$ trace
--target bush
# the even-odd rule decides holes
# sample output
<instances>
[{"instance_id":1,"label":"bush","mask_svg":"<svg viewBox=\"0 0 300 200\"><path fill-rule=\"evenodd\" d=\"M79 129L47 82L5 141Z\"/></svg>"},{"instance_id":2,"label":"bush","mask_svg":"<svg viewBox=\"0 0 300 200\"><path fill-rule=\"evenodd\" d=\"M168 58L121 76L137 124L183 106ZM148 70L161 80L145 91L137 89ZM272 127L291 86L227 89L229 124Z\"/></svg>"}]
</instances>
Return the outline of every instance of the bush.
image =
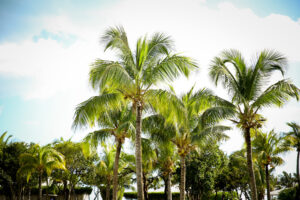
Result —
<instances>
[{"instance_id":1,"label":"bush","mask_svg":"<svg viewBox=\"0 0 300 200\"><path fill-rule=\"evenodd\" d=\"M290 200L295 199L296 195L296 187L292 188L288 188L281 191L278 196L278 200Z\"/></svg>"},{"instance_id":2,"label":"bush","mask_svg":"<svg viewBox=\"0 0 300 200\"><path fill-rule=\"evenodd\" d=\"M152 200L165 200L164 192L149 192L148 195L149 195L149 199ZM128 199L137 199L137 193L135 192L125 192L124 195L125 198ZM180 193L178 192L173 192L172 195L172 199L175 200L179 200L180 198Z\"/></svg>"},{"instance_id":3,"label":"bush","mask_svg":"<svg viewBox=\"0 0 300 200\"><path fill-rule=\"evenodd\" d=\"M148 195L150 200L165 200L164 192L149 192ZM224 200L233 199L233 200L237 200L238 198L236 192L234 192L231 194L228 192L224 192ZM125 192L124 195L125 198L128 199L137 199L137 193L135 192ZM180 198L180 193L178 192L173 192L172 195L172 199L175 200L179 200ZM222 192L218 192L217 196L217 200L221 200L223 195L223 193ZM213 195L208 199L211 200L215 200L215 195ZM208 200L206 199L204 198L204 200Z\"/></svg>"}]
</instances>

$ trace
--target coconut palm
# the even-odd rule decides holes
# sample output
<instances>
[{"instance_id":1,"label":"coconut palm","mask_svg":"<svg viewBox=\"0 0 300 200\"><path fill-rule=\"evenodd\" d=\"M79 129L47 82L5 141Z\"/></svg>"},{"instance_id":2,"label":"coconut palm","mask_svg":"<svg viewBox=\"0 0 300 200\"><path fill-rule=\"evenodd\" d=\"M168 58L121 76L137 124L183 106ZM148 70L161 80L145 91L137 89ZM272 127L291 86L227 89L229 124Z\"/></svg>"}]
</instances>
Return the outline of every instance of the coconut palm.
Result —
<instances>
[{"instance_id":1,"label":"coconut palm","mask_svg":"<svg viewBox=\"0 0 300 200\"><path fill-rule=\"evenodd\" d=\"M160 175L163 179L165 184L165 191L164 189L166 199L168 200L172 200L172 192L171 188L172 184L171 185L172 175L173 171L174 173L175 167L175 163L177 160L177 156L175 148L176 148L174 144L170 142L160 142L155 146L157 146L158 154L158 167Z\"/></svg>"},{"instance_id":2,"label":"coconut palm","mask_svg":"<svg viewBox=\"0 0 300 200\"><path fill-rule=\"evenodd\" d=\"M45 172L49 177L53 169L65 169L65 163L64 156L59 152L52 148L48 145L43 147L41 147L37 144L32 147L32 152L30 153L25 153L21 155L19 159L21 167L18 171L19 174L26 174L27 176L27 182L33 173L37 173L38 174L39 184L39 194L38 199L41 200L42 198L42 177Z\"/></svg>"},{"instance_id":3,"label":"coconut palm","mask_svg":"<svg viewBox=\"0 0 300 200\"><path fill-rule=\"evenodd\" d=\"M280 138L272 129L272 131L268 133L264 133L260 131L258 131L256 137L252 140L253 148L253 152L258 159L260 165L262 165L265 171L266 184L267 188L267 196L268 200L271 200L270 191L270 168L273 169L277 166L278 166L284 163L284 161L280 156L284 153L290 150L290 148L285 145L284 146L284 141L281 136Z\"/></svg>"},{"instance_id":4,"label":"coconut palm","mask_svg":"<svg viewBox=\"0 0 300 200\"><path fill-rule=\"evenodd\" d=\"M224 111L228 116L227 110L222 107L212 107L214 103L216 105L229 104L213 95L211 91L207 89L202 89L193 93L194 87L190 91L177 98L177 101L180 102L180 109L178 110L169 107L163 111L170 113L171 117L173 112L180 112L184 115L179 119L172 117L173 123L167 123L167 121L171 119L166 119L160 115L152 115L145 119L145 127L152 127L145 131L148 132L155 138L162 141L171 141L177 148L178 154L180 158L180 166L181 170L180 179L180 200L185 200L185 181L186 175L185 158L195 147L208 142L216 140L219 141L228 137L223 132L231 128L217 124L219 117L224 117ZM175 92L171 90L175 97Z\"/></svg>"},{"instance_id":5,"label":"coconut palm","mask_svg":"<svg viewBox=\"0 0 300 200\"><path fill-rule=\"evenodd\" d=\"M105 141L108 137L114 137L116 144L116 149L114 165L113 182L113 199L117 199L118 189L118 172L119 162L122 146L124 143L126 138L132 137L135 131L134 122L134 116L132 112L132 109L127 106L119 104L121 105L117 108L113 109L108 109L102 112L97 112L97 115L93 115L90 117L85 118L85 120L79 121L74 120L74 126L85 126L90 125L93 127L95 123L102 129L89 133L84 139L85 143L93 146L94 148L98 146L99 142ZM89 107L85 105L89 104L89 100L88 100L82 104L80 108L82 112L89 112ZM81 114L77 113L76 112L75 119ZM83 148L83 150L90 149L88 148Z\"/></svg>"},{"instance_id":6,"label":"coconut palm","mask_svg":"<svg viewBox=\"0 0 300 200\"><path fill-rule=\"evenodd\" d=\"M234 106L234 111L236 112L235 119L230 120L235 123L242 129L247 147L247 160L250 179L251 195L253 200L257 200L257 196L254 171L253 172L252 155L250 130L252 129L259 128L265 119L258 113L263 107L278 106L282 106L292 97L299 99L299 90L296 86L292 84L290 80L284 79L268 86L267 83L269 81L272 74L277 71L284 74L287 61L286 58L276 51L266 50L262 51L254 61L254 62L248 65L239 51L235 50L226 50L212 60L210 71L210 75L215 84L221 83L226 88Z\"/></svg>"},{"instance_id":7,"label":"coconut palm","mask_svg":"<svg viewBox=\"0 0 300 200\"><path fill-rule=\"evenodd\" d=\"M299 168L300 150L300 125L295 122L291 122L286 124L293 130L284 134L287 136L285 137L286 141L286 145L296 149L297 153L297 163L296 170L298 186L297 189L296 198L299 200L300 198L300 181Z\"/></svg>"},{"instance_id":8,"label":"coconut palm","mask_svg":"<svg viewBox=\"0 0 300 200\"><path fill-rule=\"evenodd\" d=\"M155 90L154 87L165 81L170 81L182 74L188 76L191 70L197 67L191 58L172 53L173 47L173 42L170 37L160 33L156 33L149 38L145 37L139 38L134 51L131 51L126 33L122 27L114 27L107 30L102 38L102 42L105 46L105 50L114 50L117 54L117 61L99 59L94 62L90 71L90 82L93 88L101 92L108 91L107 94L101 97L97 96L91 98L88 104L91 109L87 112L81 113L80 105L75 112L80 113L78 120L84 119L88 115L93 114L95 108L102 108L103 110L109 106L113 106L121 100L129 100L136 112L136 131L135 142L137 171L136 169L137 182L138 200L143 200L142 171L141 131L142 123L142 113L150 104L153 106L168 102L171 106L172 102L168 100L169 95L164 90ZM158 101L159 100L164 100L164 102Z\"/></svg>"}]
</instances>

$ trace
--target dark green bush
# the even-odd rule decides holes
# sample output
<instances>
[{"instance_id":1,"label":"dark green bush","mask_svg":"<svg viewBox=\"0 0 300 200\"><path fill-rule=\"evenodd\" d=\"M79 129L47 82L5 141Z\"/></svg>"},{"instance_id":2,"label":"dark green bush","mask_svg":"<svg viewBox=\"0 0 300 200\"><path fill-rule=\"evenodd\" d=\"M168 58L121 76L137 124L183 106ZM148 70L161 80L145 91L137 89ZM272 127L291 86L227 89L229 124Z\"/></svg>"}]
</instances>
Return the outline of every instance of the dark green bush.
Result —
<instances>
[{"instance_id":1,"label":"dark green bush","mask_svg":"<svg viewBox=\"0 0 300 200\"><path fill-rule=\"evenodd\" d=\"M164 192L149 192L148 195L150 200L165 200ZM224 192L224 200L230 200L228 199L234 200L238 200L236 192L234 192L231 194L227 192ZM125 192L124 195L125 198L128 199L137 199L137 193L135 192ZM180 193L178 192L173 192L172 195L172 199L175 200L179 200L180 198ZM222 192L218 192L216 200L221 200L223 195L223 193ZM209 200L215 200L215 195L212 195L209 199ZM208 199L204 199L204 200L208 200Z\"/></svg>"},{"instance_id":2,"label":"dark green bush","mask_svg":"<svg viewBox=\"0 0 300 200\"><path fill-rule=\"evenodd\" d=\"M163 200L165 199L164 192L149 192L148 195L149 195L149 199L152 200ZM135 192L125 192L124 195L125 198L128 199L137 199L137 193ZM179 200L180 197L180 193L178 192L173 192L172 195L172 199L175 200Z\"/></svg>"},{"instance_id":3,"label":"dark green bush","mask_svg":"<svg viewBox=\"0 0 300 200\"><path fill-rule=\"evenodd\" d=\"M291 200L295 199L296 195L296 187L292 188L288 188L281 191L278 196L278 200Z\"/></svg>"}]
</instances>

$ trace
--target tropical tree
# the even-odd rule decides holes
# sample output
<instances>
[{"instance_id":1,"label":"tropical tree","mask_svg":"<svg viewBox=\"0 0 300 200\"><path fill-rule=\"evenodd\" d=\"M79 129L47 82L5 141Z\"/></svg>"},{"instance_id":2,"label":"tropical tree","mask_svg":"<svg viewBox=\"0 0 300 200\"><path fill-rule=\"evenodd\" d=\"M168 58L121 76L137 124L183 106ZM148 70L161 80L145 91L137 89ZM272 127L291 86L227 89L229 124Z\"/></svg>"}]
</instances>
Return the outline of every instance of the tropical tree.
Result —
<instances>
[{"instance_id":1,"label":"tropical tree","mask_svg":"<svg viewBox=\"0 0 300 200\"><path fill-rule=\"evenodd\" d=\"M7 142L5 146L4 144L1 148L0 159L0 186L5 196L9 197L13 200L21 199L21 195L24 194L24 188L25 186L29 186L26 182L26 178L20 177L17 174L17 172L20 167L19 160L18 161L19 156L27 151L28 147L27 143L21 142Z\"/></svg>"},{"instance_id":2,"label":"tropical tree","mask_svg":"<svg viewBox=\"0 0 300 200\"><path fill-rule=\"evenodd\" d=\"M299 200L300 198L300 181L299 168L300 150L300 125L295 122L291 122L286 124L292 129L290 132L285 133L286 137L286 145L296 149L297 153L297 160L296 169L297 179L298 185L296 195L297 200Z\"/></svg>"},{"instance_id":3,"label":"tropical tree","mask_svg":"<svg viewBox=\"0 0 300 200\"><path fill-rule=\"evenodd\" d=\"M117 53L117 60L113 61L108 60L98 59L93 63L90 72L90 82L93 88L101 92L108 91L106 95L100 97L98 96L93 97L84 104L90 108L88 113L80 111L81 106L78 107L76 113L82 113L78 115L79 121L83 119L88 115L95 115L95 112L100 112L101 108L104 110L109 106L114 106L119 100L129 100L135 110L136 118L136 131L135 142L137 171L136 169L137 182L138 200L143 200L142 171L142 160L141 139L142 117L143 111L150 106L161 105L166 105L167 101L170 106L175 103L168 99L171 97L163 90L154 89L155 86L165 81L170 81L182 74L188 76L191 70L196 68L194 61L187 57L172 53L173 47L173 42L170 37L160 33L156 33L148 39L146 36L138 39L135 50L131 51L126 33L122 27L108 28L102 38L102 42L106 50L110 49Z\"/></svg>"},{"instance_id":4,"label":"tropical tree","mask_svg":"<svg viewBox=\"0 0 300 200\"><path fill-rule=\"evenodd\" d=\"M37 173L38 174L39 184L39 194L38 199L41 200L42 198L42 179L43 173L46 173L49 177L53 169L65 169L65 162L64 157L62 154L51 147L49 145L41 147L37 144L33 146L32 151L31 153L25 153L21 154L19 159L21 167L18 171L19 174L26 174L27 176L27 182L33 173Z\"/></svg>"},{"instance_id":5,"label":"tropical tree","mask_svg":"<svg viewBox=\"0 0 300 200\"><path fill-rule=\"evenodd\" d=\"M286 188L290 188L295 186L295 183L297 183L297 178L295 173L295 175L294 177L292 173L288 173L285 171L283 171L281 175L279 177L279 185L284 187Z\"/></svg>"},{"instance_id":6,"label":"tropical tree","mask_svg":"<svg viewBox=\"0 0 300 200\"><path fill-rule=\"evenodd\" d=\"M259 128L265 119L258 113L263 107L278 106L282 106L292 97L299 99L299 90L290 80L284 79L277 82L267 87L266 83L274 72L278 71L284 75L286 63L286 58L276 51L266 50L262 51L254 61L254 62L248 65L239 51L235 50L226 50L212 60L210 71L210 77L216 84L221 83L227 90L232 102L233 109L236 114L234 119L231 119L238 127L242 129L247 148L247 161L250 178L251 195L253 200L257 200L257 193L252 161L252 154L250 130L253 129Z\"/></svg>"},{"instance_id":7,"label":"tropical tree","mask_svg":"<svg viewBox=\"0 0 300 200\"><path fill-rule=\"evenodd\" d=\"M180 158L181 175L180 176L180 199L185 200L185 187L186 173L185 158L196 146L212 141L218 141L228 138L223 132L230 129L229 127L220 125L217 124L219 116L227 110L222 107L213 107L214 104L224 105L228 103L213 95L211 91L207 89L203 89L193 92L194 88L192 88L185 94L177 98L173 88L171 92L176 98L179 105L176 110L174 107L169 107L164 111L166 117L168 112L171 117L173 112L177 112L183 115L178 118L167 119L159 115L154 115L150 116L146 119L147 127L155 127L148 130L155 140L170 141L177 147L177 151ZM168 123L168 120L173 120L172 123Z\"/></svg>"},{"instance_id":8,"label":"tropical tree","mask_svg":"<svg viewBox=\"0 0 300 200\"><path fill-rule=\"evenodd\" d=\"M89 104L93 104L92 99L90 99L80 104L80 112L78 109L75 115L74 126L85 126L90 125L93 127L96 123L101 129L90 133L84 138L85 146L90 144L92 148L96 148L100 142L104 141L113 136L116 144L116 151L114 164L113 185L113 199L117 199L118 187L118 170L119 162L122 146L127 138L133 137L135 131L134 122L134 116L131 108L120 103L118 108L112 109L106 109L105 111L97 112L97 108L93 111L95 115L89 115L83 120L79 120L82 113L88 113L90 108L89 109ZM82 148L85 150L90 148ZM105 93L101 96L106 95Z\"/></svg>"},{"instance_id":9,"label":"tropical tree","mask_svg":"<svg viewBox=\"0 0 300 200\"><path fill-rule=\"evenodd\" d=\"M172 183L172 173L174 173L176 165L178 158L176 151L175 146L172 142L159 142L156 145L158 157L158 161L157 165L158 165L159 174L162 178L165 184L165 189L164 189L166 200L172 200L172 189L171 191Z\"/></svg>"},{"instance_id":10,"label":"tropical tree","mask_svg":"<svg viewBox=\"0 0 300 200\"><path fill-rule=\"evenodd\" d=\"M110 200L111 198L111 188L113 181L114 169L115 163L114 165L115 160L116 148L115 146L107 145L103 143L102 144L103 149L103 153L100 158L100 162L97 164L96 169L96 174L97 176L100 180L98 187L100 187L100 191L101 189L101 185L103 185L105 189L105 191L101 191L106 200ZM127 155L125 154L121 154L120 161L120 165L118 169L119 175L121 179L121 184L124 185L128 185L126 181L124 181L125 178L130 179L127 172L126 173L124 169L129 165L125 161L127 157Z\"/></svg>"},{"instance_id":11,"label":"tropical tree","mask_svg":"<svg viewBox=\"0 0 300 200\"><path fill-rule=\"evenodd\" d=\"M280 156L285 152L290 150L290 148L283 144L284 140L279 136L273 131L273 130L268 133L266 133L259 131L256 132L256 137L252 140L253 148L253 152L258 159L259 164L262 165L265 170L265 174L267 190L267 196L268 200L271 200L270 191L270 171L269 167L273 168L284 163L284 161Z\"/></svg>"},{"instance_id":12,"label":"tropical tree","mask_svg":"<svg viewBox=\"0 0 300 200\"><path fill-rule=\"evenodd\" d=\"M66 170L55 170L52 174L52 178L59 181L63 183L63 187L65 198L67 200L69 200L71 195L72 191L75 192L74 189L76 185L82 181L88 173L94 162L97 161L98 157L96 153L92 156L85 157L83 153L82 147L82 143L78 142L79 143L72 142L71 139L67 140L61 138L55 141L53 145L54 149L63 154L65 159L66 167L65 165Z\"/></svg>"}]
</instances>

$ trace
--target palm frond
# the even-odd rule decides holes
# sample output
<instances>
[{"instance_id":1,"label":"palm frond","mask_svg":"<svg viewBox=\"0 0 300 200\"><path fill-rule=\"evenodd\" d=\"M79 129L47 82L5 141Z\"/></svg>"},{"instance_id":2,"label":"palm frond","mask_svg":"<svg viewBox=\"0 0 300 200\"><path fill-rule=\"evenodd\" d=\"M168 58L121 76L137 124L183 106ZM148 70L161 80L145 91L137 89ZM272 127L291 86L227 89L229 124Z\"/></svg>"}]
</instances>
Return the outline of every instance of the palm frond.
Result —
<instances>
[{"instance_id":1,"label":"palm frond","mask_svg":"<svg viewBox=\"0 0 300 200\"><path fill-rule=\"evenodd\" d=\"M79 127L85 127L89 125L93 126L97 120L98 119L97 117L99 113L104 112L107 108L111 107L115 107L119 106L120 98L121 94L119 93L106 93L99 96L95 96L83 102L77 106L75 111L73 125L71 126L75 129Z\"/></svg>"},{"instance_id":2,"label":"palm frond","mask_svg":"<svg viewBox=\"0 0 300 200\"><path fill-rule=\"evenodd\" d=\"M284 79L285 80L281 80L267 88L252 104L253 109L254 108L263 107L273 106L271 105L281 106L285 103L291 98L294 97L298 100L299 98L299 94L300 90L293 84L288 80Z\"/></svg>"}]
</instances>

